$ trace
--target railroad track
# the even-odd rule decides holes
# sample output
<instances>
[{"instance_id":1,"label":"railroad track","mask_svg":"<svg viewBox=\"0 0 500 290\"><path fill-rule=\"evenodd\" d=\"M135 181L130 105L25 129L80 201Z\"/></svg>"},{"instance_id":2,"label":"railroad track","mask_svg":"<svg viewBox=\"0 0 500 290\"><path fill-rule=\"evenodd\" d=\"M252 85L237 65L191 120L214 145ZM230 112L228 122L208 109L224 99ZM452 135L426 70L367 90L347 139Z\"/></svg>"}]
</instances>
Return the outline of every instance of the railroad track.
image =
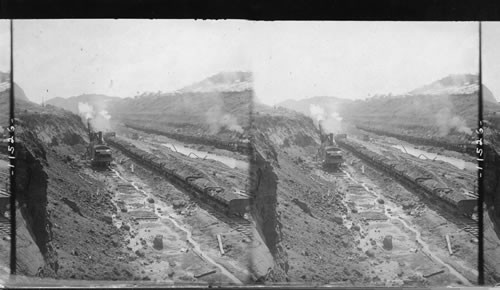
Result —
<instances>
[{"instance_id":1,"label":"railroad track","mask_svg":"<svg viewBox=\"0 0 500 290\"><path fill-rule=\"evenodd\" d=\"M207 211L210 215L214 216L217 220L224 223L228 225L231 229L228 233L235 231L247 237L249 241L253 241L253 228L254 226L252 222L244 218L240 217L229 217L211 204L208 204L196 197L196 195L190 192L185 192L195 201L186 207L195 206L193 207L197 206ZM118 183L117 189L126 192L137 191L130 181L129 181L124 177L127 181L126 183L118 177L112 170L110 173L106 172L107 176L114 178L120 181ZM162 218L159 215L158 218Z\"/></svg>"},{"instance_id":2,"label":"railroad track","mask_svg":"<svg viewBox=\"0 0 500 290\"><path fill-rule=\"evenodd\" d=\"M0 217L0 236L2 237L9 236L10 238L11 232L11 225L10 220L4 217Z\"/></svg>"},{"instance_id":3,"label":"railroad track","mask_svg":"<svg viewBox=\"0 0 500 290\"><path fill-rule=\"evenodd\" d=\"M450 222L456 224L458 228L469 234L474 238L478 239L479 233L478 221L466 216L460 217L462 216L457 216L447 212L440 213ZM342 171L341 173L337 172L328 172L324 172L331 177L340 178L345 179L348 183L347 189L353 192L362 192L367 190L364 187L356 183L351 182L348 177L346 173Z\"/></svg>"},{"instance_id":4,"label":"railroad track","mask_svg":"<svg viewBox=\"0 0 500 290\"><path fill-rule=\"evenodd\" d=\"M467 219L461 222L462 225L459 227L464 231L470 234L476 238L477 240L479 237L479 231L478 222L473 220L472 220Z\"/></svg>"}]
</instances>

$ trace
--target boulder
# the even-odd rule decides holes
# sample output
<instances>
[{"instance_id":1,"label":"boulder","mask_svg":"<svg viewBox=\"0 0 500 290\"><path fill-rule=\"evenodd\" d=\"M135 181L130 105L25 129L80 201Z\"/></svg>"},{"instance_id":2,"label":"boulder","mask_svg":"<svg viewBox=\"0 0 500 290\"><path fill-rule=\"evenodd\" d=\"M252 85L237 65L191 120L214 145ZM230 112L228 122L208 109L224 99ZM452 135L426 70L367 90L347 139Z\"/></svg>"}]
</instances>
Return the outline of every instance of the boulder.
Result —
<instances>
[{"instance_id":1,"label":"boulder","mask_svg":"<svg viewBox=\"0 0 500 290\"><path fill-rule=\"evenodd\" d=\"M176 209L182 208L187 204L182 200L175 200L172 204L173 208Z\"/></svg>"},{"instance_id":2,"label":"boulder","mask_svg":"<svg viewBox=\"0 0 500 290\"><path fill-rule=\"evenodd\" d=\"M383 244L383 248L387 250L392 250L393 246L392 241L392 237L391 235L387 235L384 237Z\"/></svg>"},{"instance_id":3,"label":"boulder","mask_svg":"<svg viewBox=\"0 0 500 290\"><path fill-rule=\"evenodd\" d=\"M373 250L369 249L370 250L365 251L365 254L369 257L373 257L375 256L375 252Z\"/></svg>"},{"instance_id":4,"label":"boulder","mask_svg":"<svg viewBox=\"0 0 500 290\"><path fill-rule=\"evenodd\" d=\"M136 250L135 253L138 257L145 257L145 253L141 250Z\"/></svg>"},{"instance_id":5,"label":"boulder","mask_svg":"<svg viewBox=\"0 0 500 290\"><path fill-rule=\"evenodd\" d=\"M153 248L159 250L163 249L163 236L161 235L156 235L153 241Z\"/></svg>"}]
</instances>

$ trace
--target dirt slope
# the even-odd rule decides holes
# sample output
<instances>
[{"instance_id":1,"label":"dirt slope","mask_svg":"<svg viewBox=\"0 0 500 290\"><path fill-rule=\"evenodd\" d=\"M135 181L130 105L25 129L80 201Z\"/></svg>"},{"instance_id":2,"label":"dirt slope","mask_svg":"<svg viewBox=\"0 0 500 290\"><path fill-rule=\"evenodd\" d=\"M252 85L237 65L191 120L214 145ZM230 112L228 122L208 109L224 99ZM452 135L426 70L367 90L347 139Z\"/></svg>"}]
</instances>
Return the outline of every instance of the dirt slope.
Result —
<instances>
[{"instance_id":1,"label":"dirt slope","mask_svg":"<svg viewBox=\"0 0 500 290\"><path fill-rule=\"evenodd\" d=\"M319 141L318 132L312 120L305 116L283 108L273 109L263 105L256 105L254 115L255 144L256 150L265 160L275 174L275 203L274 246L268 248L274 248L275 259L283 262L277 265L286 275L286 281L304 283L349 283L362 283L362 273L369 270L354 260L359 254L354 251L356 246L353 242L352 233L342 225L341 215L346 211L340 200L340 196L335 194L336 186L311 175L311 157L316 152ZM272 210L272 205L268 204L268 212ZM325 199L328 192L333 194Z\"/></svg>"},{"instance_id":2,"label":"dirt slope","mask_svg":"<svg viewBox=\"0 0 500 290\"><path fill-rule=\"evenodd\" d=\"M104 190L105 185L81 172L81 167L86 166L82 156L85 151L85 128L79 117L67 111L48 106L44 107L25 101L18 101L16 104L19 121L17 128L18 149L17 154L17 192L22 213L18 224L23 225L25 221L28 236L18 236L19 243L36 242L36 248L18 248L19 274L68 279L134 279L134 275L125 261L124 253L119 251L119 247L122 242L123 233L110 223L114 208L110 201L110 194ZM44 262L36 268L30 267L30 263L42 254Z\"/></svg>"}]
</instances>

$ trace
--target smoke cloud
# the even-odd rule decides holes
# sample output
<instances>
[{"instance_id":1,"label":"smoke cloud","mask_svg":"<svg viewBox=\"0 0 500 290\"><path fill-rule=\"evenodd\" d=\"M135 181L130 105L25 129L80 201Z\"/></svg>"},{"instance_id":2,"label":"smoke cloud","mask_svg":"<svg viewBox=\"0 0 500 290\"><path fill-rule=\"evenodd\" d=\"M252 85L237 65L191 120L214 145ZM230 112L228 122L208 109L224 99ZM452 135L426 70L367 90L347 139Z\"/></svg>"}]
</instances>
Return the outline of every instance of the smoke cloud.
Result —
<instances>
[{"instance_id":1,"label":"smoke cloud","mask_svg":"<svg viewBox=\"0 0 500 290\"><path fill-rule=\"evenodd\" d=\"M436 115L436 124L438 127L440 136L445 136L451 133L456 132L467 134L471 134L472 129L466 126L465 120L458 116L452 114L450 108L442 108Z\"/></svg>"},{"instance_id":2,"label":"smoke cloud","mask_svg":"<svg viewBox=\"0 0 500 290\"><path fill-rule=\"evenodd\" d=\"M111 131L111 126L109 121L111 117L107 111L103 109L99 111L91 105L87 103L83 102L78 102L78 107L79 113L85 124L90 118L90 123L95 131Z\"/></svg>"},{"instance_id":3,"label":"smoke cloud","mask_svg":"<svg viewBox=\"0 0 500 290\"><path fill-rule=\"evenodd\" d=\"M324 120L326 115L324 109L317 105L311 104L309 109L310 109L311 116L315 119L314 120L318 122Z\"/></svg>"},{"instance_id":4,"label":"smoke cloud","mask_svg":"<svg viewBox=\"0 0 500 290\"><path fill-rule=\"evenodd\" d=\"M228 113L223 114L219 106L214 106L207 111L206 116L206 120L209 127L209 131L211 134L215 134L219 133L222 129L226 129L240 133L244 132L243 128L239 125L237 119L232 115Z\"/></svg>"},{"instance_id":5,"label":"smoke cloud","mask_svg":"<svg viewBox=\"0 0 500 290\"><path fill-rule=\"evenodd\" d=\"M339 133L342 129L341 122L343 118L341 117L334 107L330 106L326 106L326 110L318 105L311 104L309 108L311 117L312 117L317 127L320 123L326 133Z\"/></svg>"}]
</instances>

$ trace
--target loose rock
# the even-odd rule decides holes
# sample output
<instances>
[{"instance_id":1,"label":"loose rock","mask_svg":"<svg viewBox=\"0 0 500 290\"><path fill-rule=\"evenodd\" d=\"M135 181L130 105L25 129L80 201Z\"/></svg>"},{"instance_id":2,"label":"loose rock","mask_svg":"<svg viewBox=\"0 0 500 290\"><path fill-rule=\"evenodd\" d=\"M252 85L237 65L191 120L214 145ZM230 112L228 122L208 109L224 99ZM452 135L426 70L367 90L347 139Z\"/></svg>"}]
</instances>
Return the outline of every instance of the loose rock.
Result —
<instances>
[{"instance_id":1,"label":"loose rock","mask_svg":"<svg viewBox=\"0 0 500 290\"><path fill-rule=\"evenodd\" d=\"M158 250L159 250L163 249L163 236L161 235L156 235L153 242L153 248L157 249Z\"/></svg>"},{"instance_id":2,"label":"loose rock","mask_svg":"<svg viewBox=\"0 0 500 290\"><path fill-rule=\"evenodd\" d=\"M383 244L383 248L387 250L392 250L393 246L392 241L392 237L391 235L387 235L384 237Z\"/></svg>"}]
</instances>

